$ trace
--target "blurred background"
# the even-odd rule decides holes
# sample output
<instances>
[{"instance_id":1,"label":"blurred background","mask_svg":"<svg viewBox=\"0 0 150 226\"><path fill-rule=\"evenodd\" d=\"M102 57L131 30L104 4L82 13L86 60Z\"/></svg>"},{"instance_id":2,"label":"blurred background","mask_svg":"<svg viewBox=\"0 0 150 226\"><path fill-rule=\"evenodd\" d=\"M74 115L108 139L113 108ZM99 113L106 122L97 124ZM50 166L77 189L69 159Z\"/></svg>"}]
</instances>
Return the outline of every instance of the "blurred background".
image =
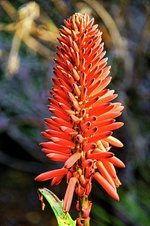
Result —
<instances>
[{"instance_id":1,"label":"blurred background","mask_svg":"<svg viewBox=\"0 0 150 226\"><path fill-rule=\"evenodd\" d=\"M35 1L19 0L0 0L0 226L56 226L57 224L51 208L46 204L45 212L41 210L41 205L37 195L37 189L40 187L47 187L57 194L59 198L63 198L66 186L65 180L59 187L50 188L50 182L36 183L33 178L41 172L59 167L59 165L50 162L40 150L39 143L44 140L39 133L44 130L43 118L51 116L47 108L49 92L52 86L51 80L53 75L54 60L56 54L57 38L59 34L58 30L64 20L76 12L85 12L92 16L102 32L109 63L112 67L111 74L113 78L110 87L116 90L119 95L119 99L125 107L123 114L120 119L125 123L124 127L117 131L116 136L125 144L123 149L113 149L117 156L125 162L127 168L117 171L123 184L118 190L121 202L116 202L109 197L97 184L93 184L93 191L91 197L93 204L91 226L150 226L150 168L148 150L150 142L150 101L150 0L82 0L78 1L72 0L39 0ZM71 213L73 217L76 217L73 207Z\"/></svg>"}]
</instances>

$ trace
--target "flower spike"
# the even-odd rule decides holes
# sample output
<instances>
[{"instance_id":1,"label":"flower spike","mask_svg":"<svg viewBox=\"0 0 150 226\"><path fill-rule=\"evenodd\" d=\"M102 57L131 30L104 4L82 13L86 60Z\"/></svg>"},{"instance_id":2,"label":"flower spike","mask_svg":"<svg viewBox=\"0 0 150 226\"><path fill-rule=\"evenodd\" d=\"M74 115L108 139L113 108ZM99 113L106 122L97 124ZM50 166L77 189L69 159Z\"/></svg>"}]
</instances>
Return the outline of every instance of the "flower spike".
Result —
<instances>
[{"instance_id":1,"label":"flower spike","mask_svg":"<svg viewBox=\"0 0 150 226\"><path fill-rule=\"evenodd\" d=\"M49 141L41 142L42 150L51 161L65 162L62 168L43 173L36 177L36 180L41 181L52 179L51 186L59 184L65 175L68 185L64 199L63 206L64 211L68 212L70 209L74 192L75 192L78 198L76 208L80 217L77 221L77 225L88 225L90 218L89 216L92 204L88 199L88 197L92 189L92 179L95 179L108 194L116 200L120 200L116 189L121 183L117 176L116 171L114 166L123 168L125 166L123 162L116 157L110 150L112 146L121 147L124 145L118 139L113 136L113 131L123 126L123 122L116 122L116 118L122 114L123 106L117 102L112 102L117 96L114 90L106 89L112 78L113 77L109 76L111 66L107 66L107 57L105 57L104 44L102 41L102 34L98 28L98 25L93 25L94 19L85 14L76 13L71 17L64 21L64 25L60 30L59 45L57 49L57 57L55 61L53 88L49 93L53 96L49 98L50 104L47 109L54 115L49 118L45 119L45 123L48 128L41 134Z\"/></svg>"}]
</instances>

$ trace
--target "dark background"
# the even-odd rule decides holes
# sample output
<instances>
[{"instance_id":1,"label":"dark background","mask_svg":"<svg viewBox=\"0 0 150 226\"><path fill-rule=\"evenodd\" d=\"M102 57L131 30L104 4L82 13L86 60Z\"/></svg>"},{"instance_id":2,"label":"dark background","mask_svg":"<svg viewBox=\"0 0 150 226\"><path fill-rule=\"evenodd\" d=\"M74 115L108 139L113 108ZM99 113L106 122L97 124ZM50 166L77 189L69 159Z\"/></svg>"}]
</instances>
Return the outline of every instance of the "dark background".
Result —
<instances>
[{"instance_id":1,"label":"dark background","mask_svg":"<svg viewBox=\"0 0 150 226\"><path fill-rule=\"evenodd\" d=\"M119 158L125 162L126 168L117 171L123 184L118 190L120 197L120 203L113 200L94 182L92 194L90 197L93 203L91 225L106 226L149 226L150 218L150 169L148 148L150 143L150 122L149 118L150 114L150 37L150 1L142 0L121 0L91 1L83 0L79 1L47 0L40 0L33 2L25 0L12 0L14 1L1 0L0 3L0 164L0 226L53 226L57 225L51 209L47 204L44 213L41 209L40 202L37 195L37 188L45 186L53 191L62 199L65 191L66 185L65 180L61 185L54 188L50 188L50 182L38 183L34 181L34 177L45 170L53 169L60 166L47 160L40 150L39 143L44 140L39 133L44 130L43 118L51 116L47 109L49 91L52 85L51 80L53 73L53 60L56 54L57 38L59 34L58 29L66 18L77 12L85 12L94 17L96 22L103 33L103 38L109 59L109 63L112 67L111 74L113 78L110 88L115 89L119 95L119 99L125 107L123 114L119 120L125 123L124 127L117 131L116 136L125 144L123 149L112 148ZM75 217L75 212L73 207L70 214Z\"/></svg>"}]
</instances>

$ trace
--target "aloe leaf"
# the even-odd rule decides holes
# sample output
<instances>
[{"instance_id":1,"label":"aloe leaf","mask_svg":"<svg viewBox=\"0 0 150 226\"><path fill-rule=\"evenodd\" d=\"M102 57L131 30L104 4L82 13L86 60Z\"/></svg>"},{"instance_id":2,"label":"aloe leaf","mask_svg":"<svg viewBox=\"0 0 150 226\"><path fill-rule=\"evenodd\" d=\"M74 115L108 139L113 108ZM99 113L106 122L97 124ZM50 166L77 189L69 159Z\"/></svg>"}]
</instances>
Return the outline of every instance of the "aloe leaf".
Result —
<instances>
[{"instance_id":1,"label":"aloe leaf","mask_svg":"<svg viewBox=\"0 0 150 226\"><path fill-rule=\"evenodd\" d=\"M63 201L59 200L59 198L51 191L46 188L40 188L39 190L38 188L39 196L40 200L42 204L42 208L44 211L45 204L43 200L43 197L47 200L51 207L57 219L58 225L59 226L74 226L76 225L76 221L73 221L70 215L68 214L70 213L65 213L63 210Z\"/></svg>"}]
</instances>

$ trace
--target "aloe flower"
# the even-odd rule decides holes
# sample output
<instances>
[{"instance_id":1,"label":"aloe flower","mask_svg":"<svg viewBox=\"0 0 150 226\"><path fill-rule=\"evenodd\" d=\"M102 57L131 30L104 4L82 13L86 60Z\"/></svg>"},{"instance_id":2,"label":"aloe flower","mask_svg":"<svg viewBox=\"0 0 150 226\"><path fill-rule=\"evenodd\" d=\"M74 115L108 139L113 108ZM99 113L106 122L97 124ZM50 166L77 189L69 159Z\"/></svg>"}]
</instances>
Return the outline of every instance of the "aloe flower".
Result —
<instances>
[{"instance_id":1,"label":"aloe flower","mask_svg":"<svg viewBox=\"0 0 150 226\"><path fill-rule=\"evenodd\" d=\"M41 143L42 150L50 160L64 163L62 168L53 170L43 173L36 177L36 181L44 181L52 179L51 184L53 186L59 184L65 175L68 184L64 198L63 205L64 211L69 212L72 201L74 192L77 194L78 198L76 205L76 210L79 211L79 217L77 220L77 225L89 225L89 216L92 204L88 199L88 197L92 189L92 180L95 179L106 192L115 200L119 200L116 187L120 187L121 183L116 174L115 167L125 167L122 161L115 157L111 150L112 146L122 147L123 145L117 138L113 137L113 131L119 128L124 124L121 122L116 122L115 118L121 115L123 108L120 102L111 102L118 96L113 91L105 87L111 82L110 70L110 66L107 66L107 58L105 57L104 44L101 37L102 34L98 28L98 25L93 25L95 19L90 19L88 15L77 13L64 22L65 26L60 29L60 36L58 40L60 44L57 49L57 57L55 61L54 76L53 80L54 86L50 92L52 97L49 99L50 103L48 107L53 116L44 120L47 128L42 134L48 141Z\"/></svg>"}]
</instances>

